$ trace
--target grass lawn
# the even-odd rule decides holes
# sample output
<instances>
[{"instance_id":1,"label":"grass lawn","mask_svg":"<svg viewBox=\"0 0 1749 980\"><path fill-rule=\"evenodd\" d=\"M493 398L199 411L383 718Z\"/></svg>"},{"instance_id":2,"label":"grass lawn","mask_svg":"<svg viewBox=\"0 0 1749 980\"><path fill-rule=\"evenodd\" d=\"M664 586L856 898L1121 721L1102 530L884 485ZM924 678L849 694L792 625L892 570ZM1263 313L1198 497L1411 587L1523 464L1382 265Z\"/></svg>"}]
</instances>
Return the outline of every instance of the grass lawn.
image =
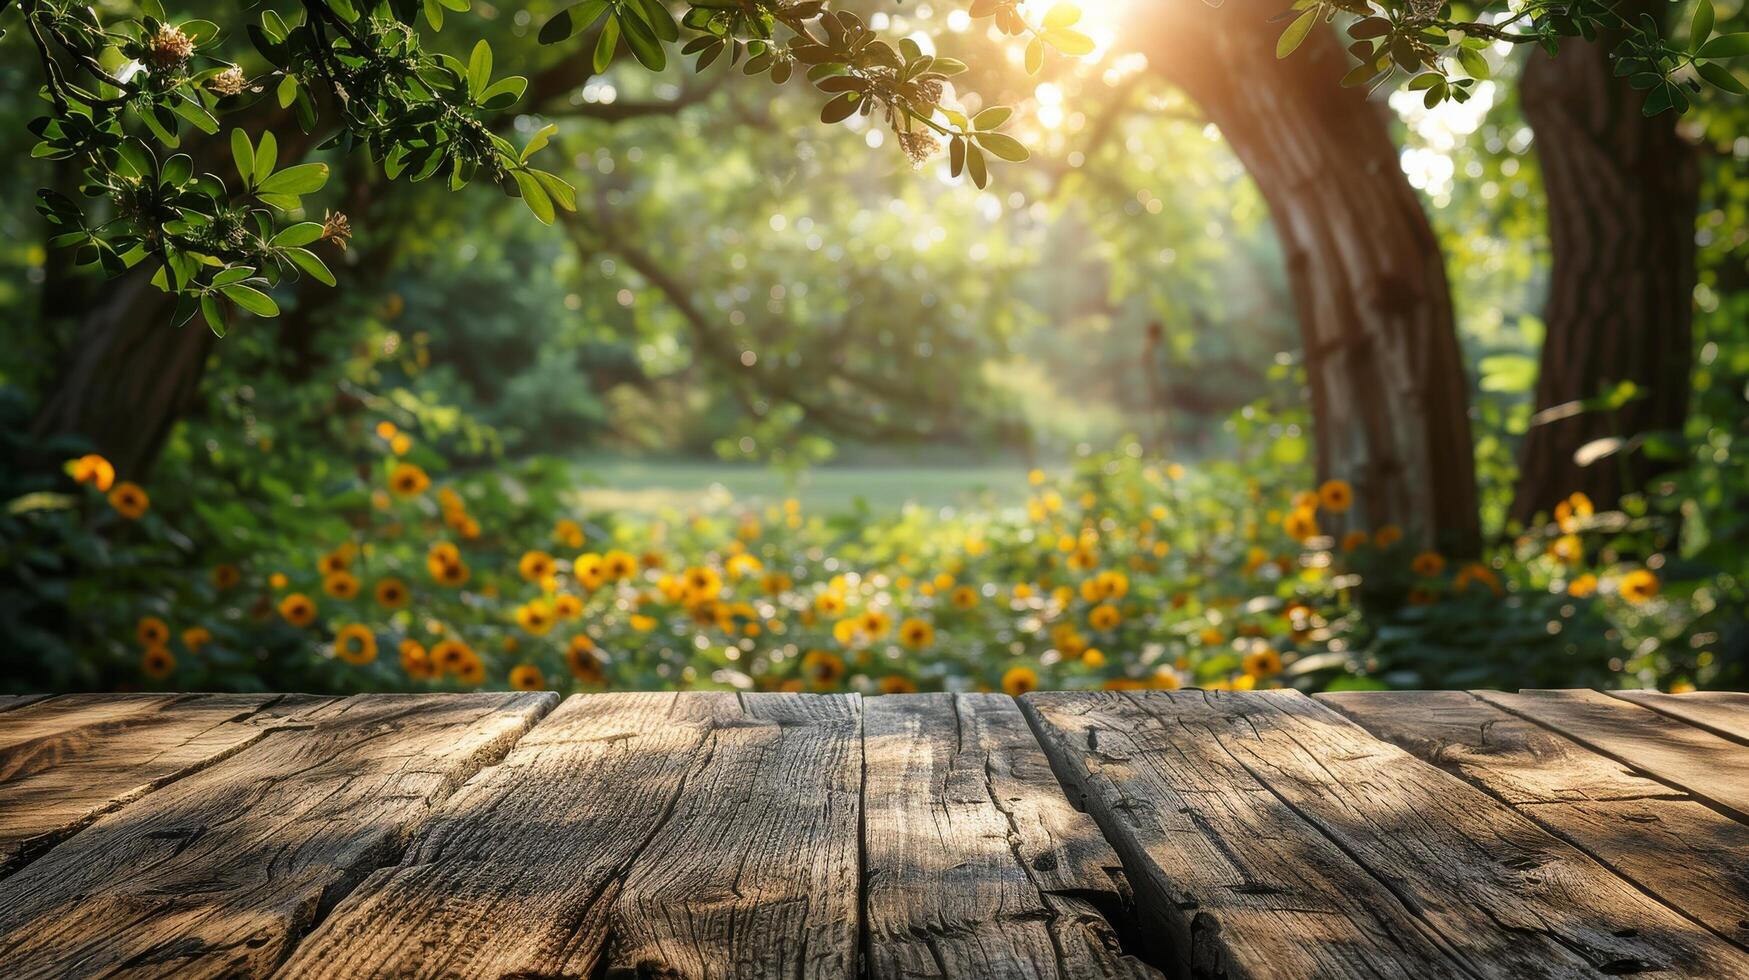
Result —
<instances>
[{"instance_id":1,"label":"grass lawn","mask_svg":"<svg viewBox=\"0 0 1749 980\"><path fill-rule=\"evenodd\" d=\"M952 466L938 464L829 466L812 469L791 480L785 474L765 467L709 461L657 460L602 457L579 460L579 501L587 508L650 512L706 506L726 494L743 501L777 501L794 496L812 511L839 512L850 510L861 500L873 511L896 511L908 503L938 507L986 501L1001 505L1022 501L1027 493L1026 467L1019 463Z\"/></svg>"}]
</instances>

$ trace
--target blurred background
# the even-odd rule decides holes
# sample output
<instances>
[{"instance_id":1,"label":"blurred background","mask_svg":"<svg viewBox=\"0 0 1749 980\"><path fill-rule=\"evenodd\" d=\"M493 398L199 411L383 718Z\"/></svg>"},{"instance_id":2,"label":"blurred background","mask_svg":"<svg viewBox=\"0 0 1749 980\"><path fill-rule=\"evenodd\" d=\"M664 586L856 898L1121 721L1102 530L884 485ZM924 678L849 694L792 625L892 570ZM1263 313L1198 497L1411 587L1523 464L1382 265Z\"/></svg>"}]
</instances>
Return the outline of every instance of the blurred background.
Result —
<instances>
[{"instance_id":1,"label":"blurred background","mask_svg":"<svg viewBox=\"0 0 1749 980\"><path fill-rule=\"evenodd\" d=\"M0 628L9 690L731 687L881 691L1116 687L1741 687L1749 674L1749 455L1749 102L1722 96L1648 119L1599 46L1570 43L1558 58L1496 46L1471 100L1424 109L1420 92L1341 88L1347 59L1333 30L1279 61L1269 3L1085 3L1082 24L1097 50L1025 73L1020 46L992 37L955 2L865 6L873 26L968 62L967 87L1012 107L1030 162L998 165L988 190L949 177L945 154L913 163L878 118L827 127L805 81L775 86L729 67L590 70L574 49L534 41L551 5L478 6L457 50L488 36L501 69L529 76L529 96L497 124L519 141L549 122L579 209L548 227L491 189L386 182L363 158L313 153L336 171L319 206L350 221L349 247L322 245L341 287L283 286L278 320L242 321L225 338L168 323L168 305L143 279L106 280L52 247L28 188L76 186L78 175L30 157L37 69L16 32L0 41L0 150L15 164L0 206L0 501ZM1681 35L1684 5L1641 3ZM1745 30L1741 8L1718 8L1720 30ZM192 2L186 12L224 22L229 7Z\"/></svg>"}]
</instances>

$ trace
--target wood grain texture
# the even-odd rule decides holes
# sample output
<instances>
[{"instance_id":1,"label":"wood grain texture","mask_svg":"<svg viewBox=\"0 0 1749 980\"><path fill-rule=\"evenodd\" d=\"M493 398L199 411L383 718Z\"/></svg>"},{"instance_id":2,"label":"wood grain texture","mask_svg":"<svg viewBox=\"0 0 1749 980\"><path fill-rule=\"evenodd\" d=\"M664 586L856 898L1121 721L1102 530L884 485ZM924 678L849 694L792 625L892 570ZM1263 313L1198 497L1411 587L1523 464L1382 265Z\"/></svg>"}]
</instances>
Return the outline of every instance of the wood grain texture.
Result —
<instances>
[{"instance_id":1,"label":"wood grain texture","mask_svg":"<svg viewBox=\"0 0 1749 980\"><path fill-rule=\"evenodd\" d=\"M1742 821L1749 822L1749 748L1658 712L1591 690L1534 690L1515 693L1475 691L1477 697L1562 734L1598 752L1625 763L1658 780L1683 789Z\"/></svg>"},{"instance_id":2,"label":"wood grain texture","mask_svg":"<svg viewBox=\"0 0 1749 980\"><path fill-rule=\"evenodd\" d=\"M1235 766L1267 787L1281 802L1387 887L1420 928L1474 972L1484 976L1540 977L1663 970L1720 977L1749 977L1749 955L1646 895L1626 881L1487 795L1374 737L1330 709L1296 692L1193 692L1133 694L1131 704L1165 734L1170 750L1211 769ZM1243 839L1228 839L1228 847L1245 846Z\"/></svg>"},{"instance_id":3,"label":"wood grain texture","mask_svg":"<svg viewBox=\"0 0 1749 980\"><path fill-rule=\"evenodd\" d=\"M1182 974L1199 977L1474 977L1384 886L1253 775L1204 730L1193 734L1174 721L1172 701L1135 698L1124 692L1027 694L1021 701L1065 787L1084 796L1085 805L1121 857L1143 913L1168 937L1170 952Z\"/></svg>"},{"instance_id":4,"label":"wood grain texture","mask_svg":"<svg viewBox=\"0 0 1749 980\"><path fill-rule=\"evenodd\" d=\"M1119 861L1090 818L1070 806L1015 701L998 694L927 694L879 697L866 702L864 725L864 829L868 973L872 979L1160 977L1157 971L1124 952L1113 927L1100 909L1121 909L1130 899Z\"/></svg>"},{"instance_id":5,"label":"wood grain texture","mask_svg":"<svg viewBox=\"0 0 1749 980\"><path fill-rule=\"evenodd\" d=\"M317 705L231 757L183 778L95 822L0 883L0 975L12 978L82 976L262 976L272 971L303 932L370 870L398 857L409 831L480 767L496 760L555 701L552 695L364 695Z\"/></svg>"},{"instance_id":6,"label":"wood grain texture","mask_svg":"<svg viewBox=\"0 0 1749 980\"><path fill-rule=\"evenodd\" d=\"M856 974L859 915L858 827L862 760L860 700L854 696L687 693L586 695L572 698L524 739L504 762L463 788L415 842L400 865L377 872L309 938L282 972L285 977L497 977L501 976L842 977Z\"/></svg>"},{"instance_id":7,"label":"wood grain texture","mask_svg":"<svg viewBox=\"0 0 1749 980\"><path fill-rule=\"evenodd\" d=\"M0 712L8 711L47 699L51 695L41 694L27 694L25 695L0 695Z\"/></svg>"},{"instance_id":8,"label":"wood grain texture","mask_svg":"<svg viewBox=\"0 0 1749 980\"><path fill-rule=\"evenodd\" d=\"M1693 692L1685 694L1672 694L1641 690L1608 691L1612 696L1632 702L1697 726L1722 737L1749 744L1749 693L1735 692Z\"/></svg>"},{"instance_id":9,"label":"wood grain texture","mask_svg":"<svg viewBox=\"0 0 1749 980\"><path fill-rule=\"evenodd\" d=\"M0 713L0 875L9 874L38 853L97 818L169 782L219 760L261 738L288 713L313 706L313 699L271 695L69 695Z\"/></svg>"},{"instance_id":10,"label":"wood grain texture","mask_svg":"<svg viewBox=\"0 0 1749 980\"><path fill-rule=\"evenodd\" d=\"M1316 696L1374 734L1488 791L1523 815L1571 843L1654 896L1742 947L1749 943L1749 828L1678 791L1641 775L1570 740L1462 692L1348 692Z\"/></svg>"}]
</instances>

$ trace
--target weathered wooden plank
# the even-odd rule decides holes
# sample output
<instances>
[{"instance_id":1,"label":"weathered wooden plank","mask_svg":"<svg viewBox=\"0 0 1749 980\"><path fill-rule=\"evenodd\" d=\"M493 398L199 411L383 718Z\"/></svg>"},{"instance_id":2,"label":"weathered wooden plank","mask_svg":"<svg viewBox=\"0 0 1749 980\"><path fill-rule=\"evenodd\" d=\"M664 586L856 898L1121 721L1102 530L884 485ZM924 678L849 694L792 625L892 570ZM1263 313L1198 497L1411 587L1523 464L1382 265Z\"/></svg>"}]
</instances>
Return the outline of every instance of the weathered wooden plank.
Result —
<instances>
[{"instance_id":1,"label":"weathered wooden plank","mask_svg":"<svg viewBox=\"0 0 1749 980\"><path fill-rule=\"evenodd\" d=\"M1483 976L1533 977L1663 970L1720 977L1749 977L1749 955L1648 896L1582 853L1471 786L1427 765L1297 692L1235 693L1193 692L1132 694L1134 704L1165 733L1166 748L1210 770L1238 768L1267 785L1274 795L1388 887L1424 930ZM1239 848L1248 842L1234 837L1227 844Z\"/></svg>"},{"instance_id":2,"label":"weathered wooden plank","mask_svg":"<svg viewBox=\"0 0 1749 980\"><path fill-rule=\"evenodd\" d=\"M251 746L103 817L0 883L0 974L10 978L106 975L261 976L273 970L299 935L371 869L398 857L409 830L476 770L498 758L555 701L552 695L362 696L316 705Z\"/></svg>"},{"instance_id":3,"label":"weathered wooden plank","mask_svg":"<svg viewBox=\"0 0 1749 980\"><path fill-rule=\"evenodd\" d=\"M302 944L283 972L286 977L658 976L667 977L844 977L856 973L858 930L858 819L862 759L860 701L853 696L686 693L575 696L535 729L501 765L477 778L455 796L397 866L376 873Z\"/></svg>"},{"instance_id":4,"label":"weathered wooden plank","mask_svg":"<svg viewBox=\"0 0 1749 980\"><path fill-rule=\"evenodd\" d=\"M1084 796L1086 806L1123 860L1140 909L1169 939L1169 952L1183 973L1201 977L1473 977L1451 950L1440 946L1383 883L1366 872L1204 732L1193 737L1173 719L1171 701L1138 699L1121 692L1027 694L1021 701L1065 787Z\"/></svg>"},{"instance_id":5,"label":"weathered wooden plank","mask_svg":"<svg viewBox=\"0 0 1749 980\"><path fill-rule=\"evenodd\" d=\"M1129 897L1119 861L1091 819L1070 806L1019 709L1010 698L997 694L925 694L874 698L864 705L864 861L868 972L871 978L1072 978L1159 977L1159 973L1125 952L1100 908L1122 909Z\"/></svg>"},{"instance_id":6,"label":"weathered wooden plank","mask_svg":"<svg viewBox=\"0 0 1749 980\"><path fill-rule=\"evenodd\" d=\"M24 695L0 695L0 712L12 710L47 699L51 695L43 694L26 694Z\"/></svg>"},{"instance_id":7,"label":"weathered wooden plank","mask_svg":"<svg viewBox=\"0 0 1749 980\"><path fill-rule=\"evenodd\" d=\"M1630 765L1660 781L1678 787L1744 821L1749 821L1749 748L1651 710L1590 690L1535 690L1516 693L1476 691L1479 698L1560 733L1600 753Z\"/></svg>"},{"instance_id":8,"label":"weathered wooden plank","mask_svg":"<svg viewBox=\"0 0 1749 980\"><path fill-rule=\"evenodd\" d=\"M288 712L312 707L313 699L263 695L70 695L0 713L0 875L7 874L53 844L99 817L173 780L219 760L259 739Z\"/></svg>"},{"instance_id":9,"label":"weathered wooden plank","mask_svg":"<svg viewBox=\"0 0 1749 980\"><path fill-rule=\"evenodd\" d=\"M1461 692L1347 692L1317 697L1380 737L1487 790L1525 816L1557 834L1651 894L1740 946L1749 944L1749 827L1663 784L1647 778L1564 737Z\"/></svg>"},{"instance_id":10,"label":"weathered wooden plank","mask_svg":"<svg viewBox=\"0 0 1749 980\"><path fill-rule=\"evenodd\" d=\"M1607 693L1703 728L1714 734L1740 742L1749 743L1749 693L1735 692L1693 692L1686 694L1671 694L1642 690L1620 690Z\"/></svg>"}]
</instances>

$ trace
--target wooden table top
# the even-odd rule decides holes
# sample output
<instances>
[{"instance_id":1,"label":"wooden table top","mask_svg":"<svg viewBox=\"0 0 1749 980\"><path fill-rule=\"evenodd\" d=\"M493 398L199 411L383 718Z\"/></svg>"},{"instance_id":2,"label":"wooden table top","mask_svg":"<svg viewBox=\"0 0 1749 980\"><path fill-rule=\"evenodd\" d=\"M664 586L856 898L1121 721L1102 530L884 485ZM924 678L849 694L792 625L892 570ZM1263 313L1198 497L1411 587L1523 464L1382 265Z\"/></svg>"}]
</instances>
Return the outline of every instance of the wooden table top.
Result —
<instances>
[{"instance_id":1,"label":"wooden table top","mask_svg":"<svg viewBox=\"0 0 1749 980\"><path fill-rule=\"evenodd\" d=\"M700 693L285 696L141 695L0 698L0 976L565 977L1571 977L1626 974L1749 978L1749 695L1565 691L1330 694L1176 691L886 696Z\"/></svg>"}]
</instances>

